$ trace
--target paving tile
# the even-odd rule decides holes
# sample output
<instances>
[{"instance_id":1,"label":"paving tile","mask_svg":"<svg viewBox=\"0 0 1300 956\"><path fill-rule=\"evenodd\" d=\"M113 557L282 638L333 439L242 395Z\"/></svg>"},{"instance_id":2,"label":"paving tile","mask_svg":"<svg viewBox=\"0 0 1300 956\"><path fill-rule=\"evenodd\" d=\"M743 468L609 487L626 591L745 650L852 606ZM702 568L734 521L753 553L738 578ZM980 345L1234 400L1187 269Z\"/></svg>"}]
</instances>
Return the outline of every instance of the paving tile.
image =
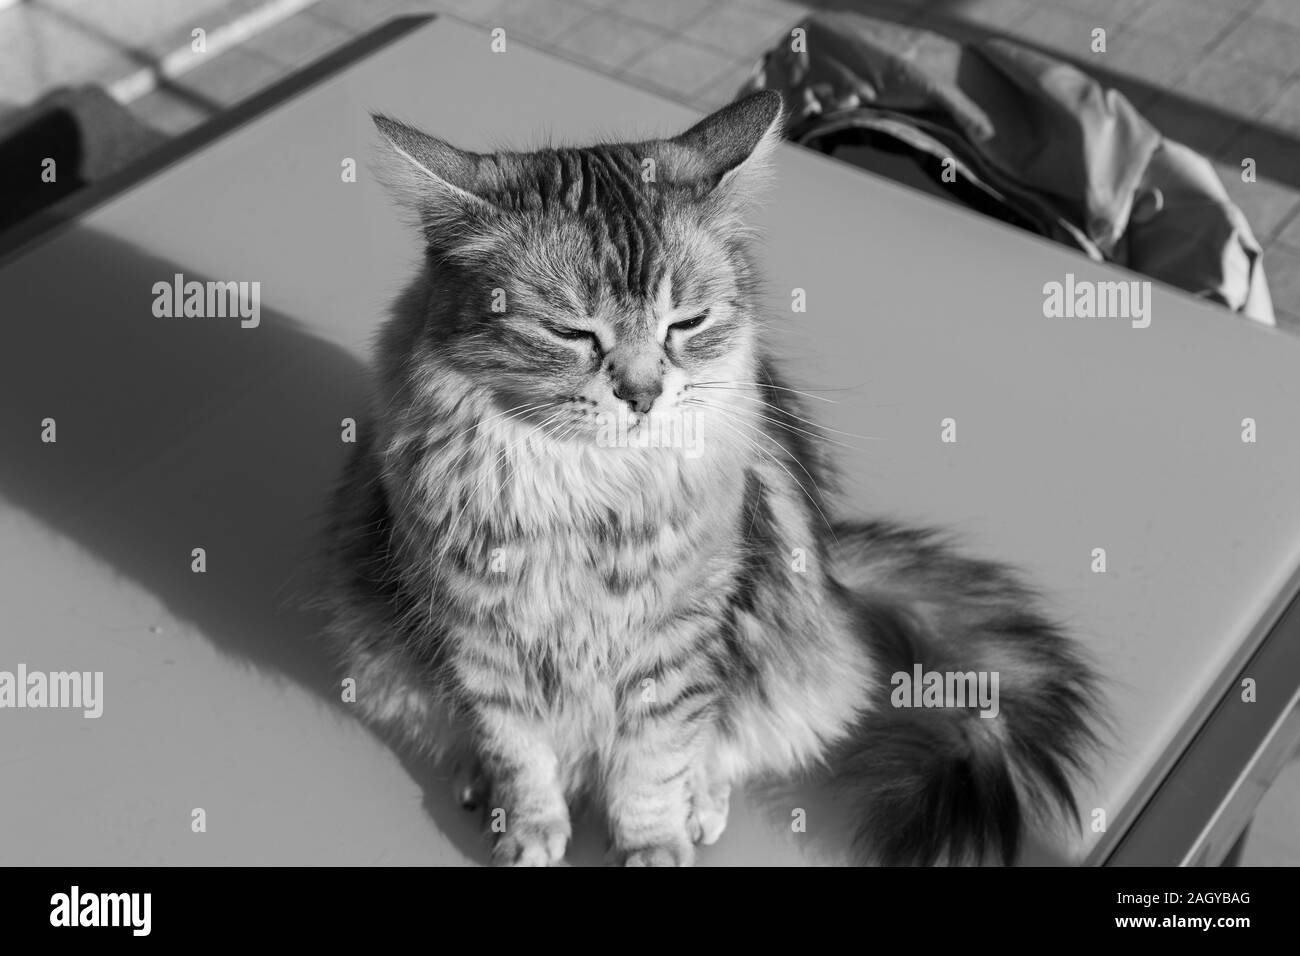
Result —
<instances>
[{"instance_id":1,"label":"paving tile","mask_svg":"<svg viewBox=\"0 0 1300 956\"><path fill-rule=\"evenodd\" d=\"M329 20L306 11L293 16L259 33L243 44L243 48L290 67L299 68L319 59L348 42L354 34Z\"/></svg>"},{"instance_id":2,"label":"paving tile","mask_svg":"<svg viewBox=\"0 0 1300 956\"><path fill-rule=\"evenodd\" d=\"M1300 205L1300 194L1295 188L1272 180L1257 169L1257 180L1251 184L1241 181L1241 164L1217 163L1216 169L1230 197L1242 210L1261 244L1268 245L1281 225L1286 222Z\"/></svg>"},{"instance_id":3,"label":"paving tile","mask_svg":"<svg viewBox=\"0 0 1300 956\"><path fill-rule=\"evenodd\" d=\"M1198 60L1179 81L1178 91L1189 98L1201 100L1229 113L1235 118L1255 118L1266 112L1277 98L1286 83L1286 76L1243 61L1226 60L1217 55Z\"/></svg>"},{"instance_id":4,"label":"paving tile","mask_svg":"<svg viewBox=\"0 0 1300 956\"><path fill-rule=\"evenodd\" d=\"M1261 6L1264 0L1186 0L1190 5L1203 7L1224 8L1230 8L1246 14L1252 13Z\"/></svg>"},{"instance_id":5,"label":"paving tile","mask_svg":"<svg viewBox=\"0 0 1300 956\"><path fill-rule=\"evenodd\" d=\"M153 65L164 58L192 48L194 29L201 28L208 34L210 52L218 52L211 47L213 36L218 30L257 10L271 6L274 0L204 0L200 3L184 0L173 9L168 2L168 15L147 18L157 7L157 0L115 0L111 3L89 4L77 3L75 10L95 11L104 18L102 23L96 22L96 27L102 27L107 37L136 59L142 65ZM120 22L111 16L113 11L133 14ZM137 27L136 22L148 18L149 27ZM307 4L313 0L299 0ZM104 16L105 8L110 16Z\"/></svg>"},{"instance_id":6,"label":"paving tile","mask_svg":"<svg viewBox=\"0 0 1300 956\"><path fill-rule=\"evenodd\" d=\"M1266 249L1264 255L1264 266L1271 296L1276 310L1293 315L1300 315L1300 253L1285 247L1275 245Z\"/></svg>"},{"instance_id":7,"label":"paving tile","mask_svg":"<svg viewBox=\"0 0 1300 956\"><path fill-rule=\"evenodd\" d=\"M920 25L925 26L931 22L941 23L946 19L953 18L970 22L1001 32L1015 33L1027 14L1038 7L1036 0L971 0L971 2L949 7L943 5L932 9L932 16L922 16Z\"/></svg>"},{"instance_id":8,"label":"paving tile","mask_svg":"<svg viewBox=\"0 0 1300 956\"><path fill-rule=\"evenodd\" d=\"M474 22L485 23L502 7L519 4L520 0L379 0L381 5L385 4L401 12L445 12Z\"/></svg>"},{"instance_id":9,"label":"paving tile","mask_svg":"<svg viewBox=\"0 0 1300 956\"><path fill-rule=\"evenodd\" d=\"M702 18L694 21L680 31L683 37L728 53L734 58L746 59L757 56L770 47L803 17L800 11L777 12L765 9L757 9L738 2L719 3Z\"/></svg>"},{"instance_id":10,"label":"paving tile","mask_svg":"<svg viewBox=\"0 0 1300 956\"><path fill-rule=\"evenodd\" d=\"M131 102L128 107L134 115L152 127L173 136L179 135L192 129L208 119L211 113L165 90L155 90Z\"/></svg>"},{"instance_id":11,"label":"paving tile","mask_svg":"<svg viewBox=\"0 0 1300 956\"><path fill-rule=\"evenodd\" d=\"M1092 53L1092 32L1098 25L1095 18L1085 16L1069 9L1037 6L1014 27L1008 31L1016 38L1087 64L1096 59L1103 67L1105 54ZM1109 49L1111 31L1107 30L1107 45Z\"/></svg>"},{"instance_id":12,"label":"paving tile","mask_svg":"<svg viewBox=\"0 0 1300 956\"><path fill-rule=\"evenodd\" d=\"M713 4L712 0L654 0L650 2L643 0L614 0L603 7L606 9L669 31L675 31L704 16Z\"/></svg>"},{"instance_id":13,"label":"paving tile","mask_svg":"<svg viewBox=\"0 0 1300 956\"><path fill-rule=\"evenodd\" d=\"M327 19L343 27L358 33L363 33L384 22L393 15L386 4L373 2L359 3L354 0L319 0L309 9L313 15Z\"/></svg>"},{"instance_id":14,"label":"paving tile","mask_svg":"<svg viewBox=\"0 0 1300 956\"><path fill-rule=\"evenodd\" d=\"M670 35L658 29L600 11L593 11L584 21L555 41L558 50L610 73L624 68L635 59L658 45L668 42Z\"/></svg>"},{"instance_id":15,"label":"paving tile","mask_svg":"<svg viewBox=\"0 0 1300 956\"><path fill-rule=\"evenodd\" d=\"M1173 36L1195 37L1207 44L1243 16L1242 8L1228 3L1215 3L1205 4L1183 0L1147 0L1130 21L1131 25L1145 27Z\"/></svg>"},{"instance_id":16,"label":"paving tile","mask_svg":"<svg viewBox=\"0 0 1300 956\"><path fill-rule=\"evenodd\" d=\"M1300 3L1296 3L1295 0L1264 0L1255 10L1256 15L1278 21L1295 27L1300 28Z\"/></svg>"},{"instance_id":17,"label":"paving tile","mask_svg":"<svg viewBox=\"0 0 1300 956\"><path fill-rule=\"evenodd\" d=\"M1149 0L1062 0L1064 6L1087 17L1095 18L1098 26L1110 28L1122 25L1132 19L1148 4Z\"/></svg>"},{"instance_id":18,"label":"paving tile","mask_svg":"<svg viewBox=\"0 0 1300 956\"><path fill-rule=\"evenodd\" d=\"M1281 244L1289 247L1300 255L1300 212L1294 214L1279 230L1273 240L1274 244Z\"/></svg>"},{"instance_id":19,"label":"paving tile","mask_svg":"<svg viewBox=\"0 0 1300 956\"><path fill-rule=\"evenodd\" d=\"M87 2L83 0L42 0L41 5L52 13L81 24L97 35L120 45L158 53L157 41L166 37L168 42L181 30L186 37L193 28L200 27L211 30L214 25L227 20L245 9L217 0L119 0L115 2Z\"/></svg>"},{"instance_id":20,"label":"paving tile","mask_svg":"<svg viewBox=\"0 0 1300 956\"><path fill-rule=\"evenodd\" d=\"M53 87L73 83L115 79L137 68L137 61L111 43L69 25L51 13L28 6L14 6L0 11L0 95L12 102L26 104Z\"/></svg>"},{"instance_id":21,"label":"paving tile","mask_svg":"<svg viewBox=\"0 0 1300 956\"><path fill-rule=\"evenodd\" d=\"M711 49L683 39L673 38L632 61L623 74L629 80L646 84L682 99L687 99L719 79L723 73L737 65L735 60Z\"/></svg>"},{"instance_id":22,"label":"paving tile","mask_svg":"<svg viewBox=\"0 0 1300 956\"><path fill-rule=\"evenodd\" d=\"M709 83L706 87L692 95L689 101L691 105L702 111L710 112L734 100L737 93L752 73L755 65L741 63L724 72L720 77Z\"/></svg>"},{"instance_id":23,"label":"paving tile","mask_svg":"<svg viewBox=\"0 0 1300 956\"><path fill-rule=\"evenodd\" d=\"M1130 26L1120 28L1108 36L1107 53L1095 57L1094 62L1098 65L1141 80L1161 88L1167 87L1189 70L1196 58L1196 50L1153 31Z\"/></svg>"},{"instance_id":24,"label":"paving tile","mask_svg":"<svg viewBox=\"0 0 1300 956\"><path fill-rule=\"evenodd\" d=\"M591 9L571 0L506 0L482 15L478 22L494 28L499 27L505 29L507 38L516 37L527 42L542 44L557 40L592 16Z\"/></svg>"},{"instance_id":25,"label":"paving tile","mask_svg":"<svg viewBox=\"0 0 1300 956\"><path fill-rule=\"evenodd\" d=\"M812 4L790 0L734 0L746 8L777 14L789 16L798 19L808 15L812 10ZM920 8L948 2L948 0L890 0L894 4L913 2ZM865 5L860 11L870 16L870 10ZM813 0L813 4L822 5Z\"/></svg>"},{"instance_id":26,"label":"paving tile","mask_svg":"<svg viewBox=\"0 0 1300 956\"><path fill-rule=\"evenodd\" d=\"M1254 65L1288 75L1294 75L1300 67L1300 27L1292 27L1260 17L1250 17L1240 23L1218 42L1214 49L1214 55L1223 59L1248 61Z\"/></svg>"},{"instance_id":27,"label":"paving tile","mask_svg":"<svg viewBox=\"0 0 1300 956\"><path fill-rule=\"evenodd\" d=\"M1300 149L1300 76L1290 82L1281 92L1263 117L1264 122L1296 138L1297 142L1297 149ZM1296 55L1300 58L1300 46Z\"/></svg>"},{"instance_id":28,"label":"paving tile","mask_svg":"<svg viewBox=\"0 0 1300 956\"><path fill-rule=\"evenodd\" d=\"M231 106L263 90L293 71L291 65L274 60L245 46L214 55L208 60L171 81L182 90L190 92L223 108Z\"/></svg>"}]
</instances>

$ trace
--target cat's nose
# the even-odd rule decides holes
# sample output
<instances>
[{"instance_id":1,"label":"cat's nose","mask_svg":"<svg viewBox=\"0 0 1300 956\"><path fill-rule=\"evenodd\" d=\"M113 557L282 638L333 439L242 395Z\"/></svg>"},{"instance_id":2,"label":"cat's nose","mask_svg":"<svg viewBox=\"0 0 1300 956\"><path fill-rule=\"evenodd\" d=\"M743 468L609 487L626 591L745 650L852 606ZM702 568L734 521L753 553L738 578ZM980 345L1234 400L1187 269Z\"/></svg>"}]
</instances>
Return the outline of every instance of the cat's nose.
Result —
<instances>
[{"instance_id":1,"label":"cat's nose","mask_svg":"<svg viewBox=\"0 0 1300 956\"><path fill-rule=\"evenodd\" d=\"M658 349L633 342L621 345L610 353L605 364L614 396L619 400L625 402L634 413L643 414L648 413L663 390L662 378L665 364Z\"/></svg>"},{"instance_id":2,"label":"cat's nose","mask_svg":"<svg viewBox=\"0 0 1300 956\"><path fill-rule=\"evenodd\" d=\"M613 392L616 398L627 403L631 410L639 414L644 414L650 411L663 389L661 380L657 378L650 381L638 382L626 382L614 385Z\"/></svg>"}]
</instances>

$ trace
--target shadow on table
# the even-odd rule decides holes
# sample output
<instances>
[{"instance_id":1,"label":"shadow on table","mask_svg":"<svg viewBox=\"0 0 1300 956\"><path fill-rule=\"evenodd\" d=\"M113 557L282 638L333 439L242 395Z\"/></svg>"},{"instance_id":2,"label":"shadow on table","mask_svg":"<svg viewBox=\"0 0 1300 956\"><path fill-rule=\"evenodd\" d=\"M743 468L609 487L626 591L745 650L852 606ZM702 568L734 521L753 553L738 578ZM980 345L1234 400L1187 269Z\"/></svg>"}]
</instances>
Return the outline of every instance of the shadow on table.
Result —
<instances>
[{"instance_id":1,"label":"shadow on table","mask_svg":"<svg viewBox=\"0 0 1300 956\"><path fill-rule=\"evenodd\" d=\"M319 527L319 512L347 449L340 439L340 419L360 414L364 385L362 363L341 348L313 336L299 322L263 307L258 328L241 328L239 318L163 318L153 316L154 283L210 278L142 252L114 238L84 230L61 235L59 256L31 254L9 264L3 275L5 345L0 352L0 493L147 590L229 656L308 689L333 708L346 709L324 649L315 642L323 618L299 608L311 585L306 571ZM409 774L424 788L426 808L441 832L469 857L485 862L487 845L474 818L455 805L437 769L399 753ZM207 574L191 572L191 549L206 548ZM42 421L54 418L57 443L42 442Z\"/></svg>"}]
</instances>

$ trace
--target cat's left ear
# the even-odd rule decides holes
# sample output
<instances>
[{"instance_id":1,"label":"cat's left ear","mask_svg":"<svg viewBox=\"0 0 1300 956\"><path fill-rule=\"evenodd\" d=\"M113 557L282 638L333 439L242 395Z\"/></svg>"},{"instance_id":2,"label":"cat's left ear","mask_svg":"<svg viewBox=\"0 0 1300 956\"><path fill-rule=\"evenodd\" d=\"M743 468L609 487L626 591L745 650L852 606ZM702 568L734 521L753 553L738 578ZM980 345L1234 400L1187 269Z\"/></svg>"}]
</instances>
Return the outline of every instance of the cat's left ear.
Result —
<instances>
[{"instance_id":1,"label":"cat's left ear","mask_svg":"<svg viewBox=\"0 0 1300 956\"><path fill-rule=\"evenodd\" d=\"M744 205L758 197L769 178L772 154L781 140L783 125L782 98L776 91L766 90L755 93L721 108L678 136L664 142L664 160L669 180L702 182L712 186L713 194L737 205Z\"/></svg>"},{"instance_id":2,"label":"cat's left ear","mask_svg":"<svg viewBox=\"0 0 1300 956\"><path fill-rule=\"evenodd\" d=\"M480 155L465 151L386 116L374 114L372 118L385 143L378 160L378 177L408 212L413 215L430 244L454 247L470 237L476 226L492 220L499 211L488 197L501 188L499 168Z\"/></svg>"}]
</instances>

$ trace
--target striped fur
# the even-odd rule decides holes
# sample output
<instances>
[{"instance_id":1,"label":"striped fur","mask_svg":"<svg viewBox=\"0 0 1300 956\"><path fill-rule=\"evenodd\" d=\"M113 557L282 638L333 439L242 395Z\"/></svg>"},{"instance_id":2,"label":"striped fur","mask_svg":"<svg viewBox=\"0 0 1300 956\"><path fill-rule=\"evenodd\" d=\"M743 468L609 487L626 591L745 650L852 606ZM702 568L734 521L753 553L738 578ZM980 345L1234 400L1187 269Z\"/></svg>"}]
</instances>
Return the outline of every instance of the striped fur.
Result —
<instances>
[{"instance_id":1,"label":"striped fur","mask_svg":"<svg viewBox=\"0 0 1300 956\"><path fill-rule=\"evenodd\" d=\"M489 156L470 155L382 116L375 119L388 146L386 178L426 240L427 265L398 300L378 342L375 405L332 503L331 574L322 590L333 615L329 634L367 717L433 758L459 763L466 776L462 796L505 814L493 853L501 864L550 865L562 858L570 833L569 806L581 796L598 800L609 822L613 860L628 865L685 864L723 832L730 787L756 775L819 772L865 784L865 856L884 862L978 859L989 846L1013 854L1021 818L1004 790L1070 799L1065 773L1079 766L1091 696L1089 673L1006 571L955 557L929 539L873 526L831 528L816 428L781 381L758 335L755 272L741 221L780 133L779 97L762 93L725 109L674 140ZM915 659L999 665L1015 681L1013 718L988 733L965 713L888 720L888 672ZM612 420L637 436L692 421L700 447L613 447L601 437ZM986 768L995 808L943 790ZM634 385L661 388L650 411L636 415L615 394ZM931 818L907 817L909 799L936 808Z\"/></svg>"}]
</instances>

